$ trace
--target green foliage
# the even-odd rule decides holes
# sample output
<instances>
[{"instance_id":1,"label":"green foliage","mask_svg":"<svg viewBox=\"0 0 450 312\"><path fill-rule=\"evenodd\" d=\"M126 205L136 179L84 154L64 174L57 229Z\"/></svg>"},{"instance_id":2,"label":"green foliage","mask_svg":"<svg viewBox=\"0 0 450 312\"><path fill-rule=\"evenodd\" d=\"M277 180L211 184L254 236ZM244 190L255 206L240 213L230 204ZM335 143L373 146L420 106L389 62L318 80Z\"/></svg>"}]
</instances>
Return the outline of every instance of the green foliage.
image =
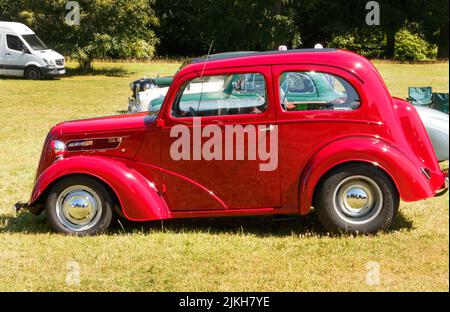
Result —
<instances>
[{"instance_id":1,"label":"green foliage","mask_svg":"<svg viewBox=\"0 0 450 312\"><path fill-rule=\"evenodd\" d=\"M77 59L82 67L89 67L93 58L131 58L148 59L157 54L161 56L196 56L206 54L212 42L212 52L276 49L279 45L284 44L292 48L301 47L313 47L315 43L352 50L370 58L384 58L414 61L437 57L448 58L448 0L397 0L380 0L381 26L368 26L365 21L366 14L365 1L355 0L340 1L318 0L136 0L77 0L81 8L81 25L69 27L65 21L67 0L0 0L0 20L10 20L24 22L32 28L53 48ZM427 41L438 46L429 45Z\"/></svg>"},{"instance_id":2,"label":"green foliage","mask_svg":"<svg viewBox=\"0 0 450 312\"><path fill-rule=\"evenodd\" d=\"M122 0L79 0L81 15L80 25L69 26L64 19L69 10L65 10L66 0L47 0L43 1L23 0L18 0L15 7L9 6L8 13L12 20L23 22L32 28L51 46L67 55L74 57L83 68L90 68L93 58L152 58L155 53L155 47L158 41L153 30L158 24L158 20L155 16L152 7L154 5L153 0L136 0L132 1Z\"/></svg>"},{"instance_id":3,"label":"green foliage","mask_svg":"<svg viewBox=\"0 0 450 312\"><path fill-rule=\"evenodd\" d=\"M328 46L354 51L368 58L383 58L386 45L386 35L380 30L367 33L355 30L353 32L349 32L344 35L337 35L329 42ZM430 44L418 35L410 32L411 31L404 28L395 34L395 51L393 59L401 61L423 61L436 58L437 52L437 46Z\"/></svg>"},{"instance_id":4,"label":"green foliage","mask_svg":"<svg viewBox=\"0 0 450 312\"><path fill-rule=\"evenodd\" d=\"M405 29L401 29L396 35L396 41L394 59L404 61L424 61L424 60L436 58L437 52L437 47L430 44L418 35L417 34L413 34L409 31Z\"/></svg>"},{"instance_id":5,"label":"green foliage","mask_svg":"<svg viewBox=\"0 0 450 312\"><path fill-rule=\"evenodd\" d=\"M342 35L338 35L332 38L332 40L328 44L329 47L331 47L349 50L356 52L366 57L371 58L378 58L382 57L386 43L386 39L384 33L380 31L374 31L370 33L360 32L356 31L346 33Z\"/></svg>"},{"instance_id":6,"label":"green foliage","mask_svg":"<svg viewBox=\"0 0 450 312\"><path fill-rule=\"evenodd\" d=\"M292 19L293 11L283 7L275 8L276 1L270 0L242 0L238 1L220 0L206 0L202 1L194 0L157 0L155 7L156 13L160 18L160 27L156 32L161 41L159 53L163 55L199 55L206 54L211 43L213 52L218 52L244 50L263 50L276 48L281 44L288 44L295 47L301 44L300 34Z\"/></svg>"}]
</instances>

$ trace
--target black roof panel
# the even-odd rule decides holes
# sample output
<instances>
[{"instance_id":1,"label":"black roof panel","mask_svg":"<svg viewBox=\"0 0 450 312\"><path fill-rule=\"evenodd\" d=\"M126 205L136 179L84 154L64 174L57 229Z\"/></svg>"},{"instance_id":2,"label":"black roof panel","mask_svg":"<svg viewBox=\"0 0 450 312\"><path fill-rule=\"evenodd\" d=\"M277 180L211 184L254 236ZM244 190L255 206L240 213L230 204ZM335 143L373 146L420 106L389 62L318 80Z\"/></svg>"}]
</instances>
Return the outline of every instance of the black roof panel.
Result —
<instances>
[{"instance_id":1,"label":"black roof panel","mask_svg":"<svg viewBox=\"0 0 450 312\"><path fill-rule=\"evenodd\" d=\"M264 55L283 54L295 53L328 52L336 51L338 49L332 48L323 48L321 49L310 48L306 49L295 49L280 51L276 50L270 51L247 51L227 52L215 54L192 59L192 63L198 63L203 62L207 60L211 61L218 60L232 59L241 57L260 56Z\"/></svg>"}]
</instances>

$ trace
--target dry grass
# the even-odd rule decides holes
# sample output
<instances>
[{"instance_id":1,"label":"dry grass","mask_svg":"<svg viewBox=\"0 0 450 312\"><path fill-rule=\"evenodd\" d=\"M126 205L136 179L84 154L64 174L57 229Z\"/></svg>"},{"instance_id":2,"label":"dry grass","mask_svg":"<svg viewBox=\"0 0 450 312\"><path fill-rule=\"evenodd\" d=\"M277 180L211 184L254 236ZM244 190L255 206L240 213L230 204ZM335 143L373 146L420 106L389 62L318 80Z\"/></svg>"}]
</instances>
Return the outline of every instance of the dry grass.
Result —
<instances>
[{"instance_id":1,"label":"dry grass","mask_svg":"<svg viewBox=\"0 0 450 312\"><path fill-rule=\"evenodd\" d=\"M273 223L270 217L183 220L137 224L125 223L123 228L115 222L109 234L94 237L78 238L51 233L44 216L34 217L27 212L15 217L10 208L17 201L27 199L30 193L42 143L47 132L52 125L63 120L114 114L126 109L129 92L128 83L138 77L171 74L179 65L171 63L108 63L102 62L88 75L79 75L73 69L70 76L58 81L29 81L1 78L0 85L0 196L0 290L43 291L63 290L114 291L219 291L297 291L426 290L449 291L449 208L448 195L416 203L402 203L400 217L389 231L374 236L356 237L349 236L331 237L323 233L314 215L293 222ZM449 75L447 63L413 65L376 62L392 93L405 98L408 85L432 85L436 90L448 92ZM369 261L376 261L380 267L380 285L368 285L365 280L369 270L366 266ZM67 284L68 261L78 262L80 270L80 286Z\"/></svg>"}]
</instances>

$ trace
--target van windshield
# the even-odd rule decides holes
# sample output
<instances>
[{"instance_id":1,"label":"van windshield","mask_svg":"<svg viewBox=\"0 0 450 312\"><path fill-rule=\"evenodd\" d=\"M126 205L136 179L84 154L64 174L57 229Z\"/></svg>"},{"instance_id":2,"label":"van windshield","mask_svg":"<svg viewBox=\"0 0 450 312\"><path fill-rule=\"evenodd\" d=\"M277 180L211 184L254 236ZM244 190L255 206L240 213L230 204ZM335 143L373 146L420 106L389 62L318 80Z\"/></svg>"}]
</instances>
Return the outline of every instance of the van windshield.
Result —
<instances>
[{"instance_id":1,"label":"van windshield","mask_svg":"<svg viewBox=\"0 0 450 312\"><path fill-rule=\"evenodd\" d=\"M48 49L48 48L44 42L36 35L35 34L31 34L29 35L22 35L22 37L30 46L33 50L44 50Z\"/></svg>"}]
</instances>

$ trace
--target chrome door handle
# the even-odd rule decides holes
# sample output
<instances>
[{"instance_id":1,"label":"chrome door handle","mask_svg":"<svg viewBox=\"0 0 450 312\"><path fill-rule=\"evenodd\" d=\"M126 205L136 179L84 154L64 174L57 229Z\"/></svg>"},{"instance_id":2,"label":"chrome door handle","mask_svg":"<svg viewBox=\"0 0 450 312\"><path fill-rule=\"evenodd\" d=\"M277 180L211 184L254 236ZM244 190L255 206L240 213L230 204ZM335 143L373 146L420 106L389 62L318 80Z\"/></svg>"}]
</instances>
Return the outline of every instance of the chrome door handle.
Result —
<instances>
[{"instance_id":1,"label":"chrome door handle","mask_svg":"<svg viewBox=\"0 0 450 312\"><path fill-rule=\"evenodd\" d=\"M259 129L259 131L264 132L270 132L274 130L274 126L273 125L269 125L269 126L265 128Z\"/></svg>"}]
</instances>

